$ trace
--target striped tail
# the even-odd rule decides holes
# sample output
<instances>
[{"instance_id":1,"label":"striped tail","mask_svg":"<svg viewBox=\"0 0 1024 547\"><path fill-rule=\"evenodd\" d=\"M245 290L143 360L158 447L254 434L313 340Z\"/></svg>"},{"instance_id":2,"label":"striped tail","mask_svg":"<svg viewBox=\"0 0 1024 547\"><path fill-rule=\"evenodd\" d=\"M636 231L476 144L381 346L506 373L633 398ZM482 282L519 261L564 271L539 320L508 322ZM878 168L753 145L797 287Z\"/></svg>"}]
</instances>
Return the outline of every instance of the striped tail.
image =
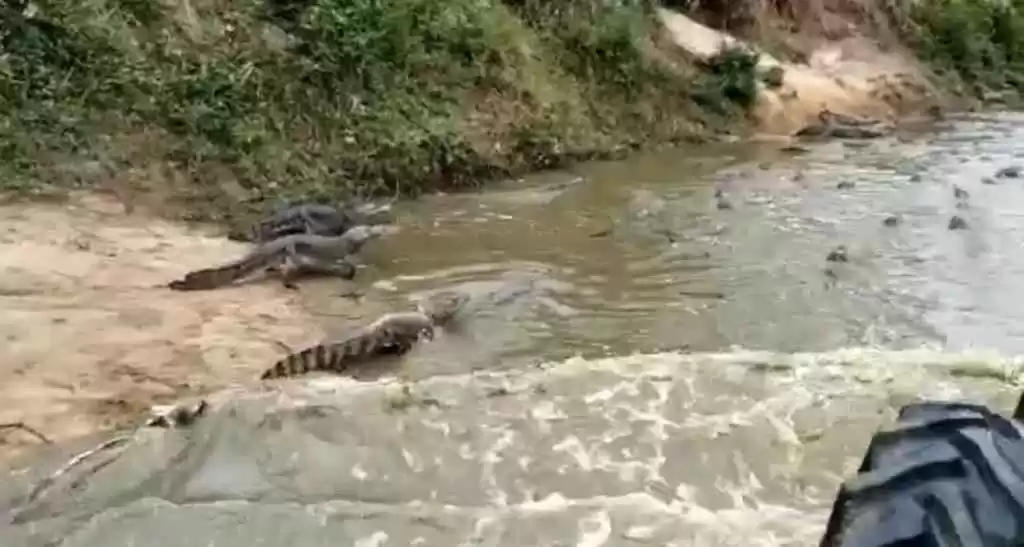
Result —
<instances>
[{"instance_id":1,"label":"striped tail","mask_svg":"<svg viewBox=\"0 0 1024 547\"><path fill-rule=\"evenodd\" d=\"M185 291L209 290L228 285L255 272L257 269L269 267L279 257L275 254L254 253L249 256L235 262L220 267L203 269L190 272L180 279L169 282L168 287L173 290Z\"/></svg>"},{"instance_id":2,"label":"striped tail","mask_svg":"<svg viewBox=\"0 0 1024 547\"><path fill-rule=\"evenodd\" d=\"M354 367L376 356L389 355L400 355L411 349L411 343L397 340L387 334L374 331L357 335L342 342L316 345L290 355L280 360L262 373L260 380L266 380L299 376L313 372L331 372L339 374L347 373Z\"/></svg>"},{"instance_id":3,"label":"striped tail","mask_svg":"<svg viewBox=\"0 0 1024 547\"><path fill-rule=\"evenodd\" d=\"M343 368L342 364L345 354L345 348L341 345L328 345L320 344L289 355L277 362L261 374L260 379L266 380L299 376L316 371L331 370Z\"/></svg>"}]
</instances>

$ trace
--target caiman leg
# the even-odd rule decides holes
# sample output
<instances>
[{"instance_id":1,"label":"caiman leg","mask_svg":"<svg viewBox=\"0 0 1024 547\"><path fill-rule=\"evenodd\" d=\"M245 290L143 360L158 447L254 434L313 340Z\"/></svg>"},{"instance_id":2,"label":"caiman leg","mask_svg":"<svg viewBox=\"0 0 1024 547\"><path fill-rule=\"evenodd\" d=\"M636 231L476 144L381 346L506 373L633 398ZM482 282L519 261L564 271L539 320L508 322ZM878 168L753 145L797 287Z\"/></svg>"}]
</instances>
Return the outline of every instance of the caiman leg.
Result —
<instances>
[{"instance_id":1,"label":"caiman leg","mask_svg":"<svg viewBox=\"0 0 1024 547\"><path fill-rule=\"evenodd\" d=\"M328 261L296 253L286 256L284 264L279 268L278 273L284 287L294 291L298 289L295 282L300 276L313 275L332 277L336 277L346 280L350 280L354 278L356 271L355 266L343 259L335 261Z\"/></svg>"},{"instance_id":2,"label":"caiman leg","mask_svg":"<svg viewBox=\"0 0 1024 547\"><path fill-rule=\"evenodd\" d=\"M284 263L276 269L276 274L284 288L291 290L298 290L298 286L295 284L295 280L300 276L299 268L291 259L287 259Z\"/></svg>"},{"instance_id":3,"label":"caiman leg","mask_svg":"<svg viewBox=\"0 0 1024 547\"><path fill-rule=\"evenodd\" d=\"M399 363L395 376L398 381L403 387L403 391L407 395L411 395L410 385L415 381L406 363ZM400 339L393 342L388 348L388 353L398 356L402 356L411 351L414 343L412 340L404 339Z\"/></svg>"},{"instance_id":4,"label":"caiman leg","mask_svg":"<svg viewBox=\"0 0 1024 547\"><path fill-rule=\"evenodd\" d=\"M293 245L289 245L284 251L284 255L282 263L277 270L278 277L285 288L291 290L298 290L295 280L300 276L302 268L301 258Z\"/></svg>"},{"instance_id":5,"label":"caiman leg","mask_svg":"<svg viewBox=\"0 0 1024 547\"><path fill-rule=\"evenodd\" d=\"M345 259L327 260L320 258L303 255L299 255L295 258L295 262L300 270L304 273L323 276L336 277L347 280L351 280L355 277L356 267Z\"/></svg>"},{"instance_id":6,"label":"caiman leg","mask_svg":"<svg viewBox=\"0 0 1024 547\"><path fill-rule=\"evenodd\" d=\"M310 213L306 210L301 210L300 215L303 222L305 234L324 234L325 230L328 227L316 221Z\"/></svg>"}]
</instances>

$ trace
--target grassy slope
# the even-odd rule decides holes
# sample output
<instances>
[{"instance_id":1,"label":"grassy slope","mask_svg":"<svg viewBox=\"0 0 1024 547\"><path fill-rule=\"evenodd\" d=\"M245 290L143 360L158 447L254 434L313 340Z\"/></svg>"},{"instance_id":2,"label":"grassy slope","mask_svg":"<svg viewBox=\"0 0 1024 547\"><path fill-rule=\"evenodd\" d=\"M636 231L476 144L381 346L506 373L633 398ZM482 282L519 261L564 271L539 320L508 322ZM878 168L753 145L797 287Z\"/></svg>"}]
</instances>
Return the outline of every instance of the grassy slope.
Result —
<instances>
[{"instance_id":1,"label":"grassy slope","mask_svg":"<svg viewBox=\"0 0 1024 547\"><path fill-rule=\"evenodd\" d=\"M730 119L751 99L753 79L750 60L732 57L708 72L650 53L657 50L651 5L642 0L116 0L40 0L25 10L9 1L0 10L0 187L16 190L81 187L156 194L196 216L217 219L266 200L310 195L337 196L364 193L403 193L472 187L486 179L554 165L571 159L612 154L636 147L694 138ZM975 88L1019 84L1024 38L1018 0L1009 9L969 0L924 0L925 6L896 8L884 15L922 55Z\"/></svg>"},{"instance_id":2,"label":"grassy slope","mask_svg":"<svg viewBox=\"0 0 1024 547\"><path fill-rule=\"evenodd\" d=\"M336 196L357 193L416 193L425 189L472 187L487 178L551 166L572 158L602 155L652 143L670 143L699 135L703 124L731 114L729 81L692 71L682 64L653 63L644 52L652 47L653 17L640 1L605 8L601 1L458 0L42 0L30 18L8 9L3 15L5 55L0 63L0 140L6 188L38 188L39 184L156 190L183 203L200 216L216 218L242 204L309 194Z\"/></svg>"},{"instance_id":3,"label":"grassy slope","mask_svg":"<svg viewBox=\"0 0 1024 547\"><path fill-rule=\"evenodd\" d=\"M901 13L892 14L895 26L908 44L913 47L942 74L965 86L961 89L967 94L981 97L990 91L1009 91L1018 96L1024 89L1024 0L929 0L925 2L910 3Z\"/></svg>"},{"instance_id":4,"label":"grassy slope","mask_svg":"<svg viewBox=\"0 0 1024 547\"><path fill-rule=\"evenodd\" d=\"M687 9L699 5L702 18L708 24L734 32L768 45L779 36L757 32L766 28L785 29L790 33L836 38L850 34L848 26L852 25L856 32L879 38L883 43L900 42L934 68L940 84L971 98L982 98L994 91L1017 95L1024 90L1024 0L663 0L678 8Z\"/></svg>"}]
</instances>

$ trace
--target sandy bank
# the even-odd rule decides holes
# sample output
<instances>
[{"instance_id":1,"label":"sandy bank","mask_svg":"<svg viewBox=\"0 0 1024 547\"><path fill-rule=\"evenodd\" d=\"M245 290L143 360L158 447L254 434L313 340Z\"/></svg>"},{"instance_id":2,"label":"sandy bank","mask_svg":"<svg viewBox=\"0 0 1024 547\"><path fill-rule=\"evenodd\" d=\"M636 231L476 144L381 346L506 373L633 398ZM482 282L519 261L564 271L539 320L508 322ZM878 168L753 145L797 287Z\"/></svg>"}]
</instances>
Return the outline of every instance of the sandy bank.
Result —
<instances>
[{"instance_id":1,"label":"sandy bank","mask_svg":"<svg viewBox=\"0 0 1024 547\"><path fill-rule=\"evenodd\" d=\"M752 109L751 116L757 132L768 135L789 135L813 122L822 108L842 113L891 121L924 113L928 107L941 102L940 93L928 81L926 68L910 54L898 50L885 51L872 39L852 37L837 41L822 39L812 47L806 63L780 61L756 46L701 24L686 16L670 10L659 9L659 16L671 41L687 54L705 61L729 47L744 47L760 53L759 70L781 67L783 74L781 86L771 90L761 82L757 102Z\"/></svg>"},{"instance_id":2,"label":"sandy bank","mask_svg":"<svg viewBox=\"0 0 1024 547\"><path fill-rule=\"evenodd\" d=\"M159 286L190 269L208 266L239 255L247 247L184 225L124 213L120 205L95 197L75 197L69 204L16 204L0 207L0 307L0 332L5 342L0 378L0 422L23 421L57 441L139 419L152 404L191 393L220 389L234 383L255 383L251 363L266 363L284 351L282 344L293 346L322 336L320 325L303 307L301 297L269 282L199 293L176 293ZM22 449L38 442L21 431L0 431L0 451Z\"/></svg>"}]
</instances>

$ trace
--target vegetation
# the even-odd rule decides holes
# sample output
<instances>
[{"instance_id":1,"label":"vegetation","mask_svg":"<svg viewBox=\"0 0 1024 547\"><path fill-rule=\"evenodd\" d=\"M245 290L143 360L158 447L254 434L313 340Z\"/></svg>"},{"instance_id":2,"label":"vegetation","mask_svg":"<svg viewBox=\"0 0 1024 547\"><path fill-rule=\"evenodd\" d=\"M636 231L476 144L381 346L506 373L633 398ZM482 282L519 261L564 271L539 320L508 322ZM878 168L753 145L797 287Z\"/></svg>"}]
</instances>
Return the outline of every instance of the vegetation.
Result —
<instances>
[{"instance_id":1,"label":"vegetation","mask_svg":"<svg viewBox=\"0 0 1024 547\"><path fill-rule=\"evenodd\" d=\"M966 92L977 97L985 97L992 91L1012 90L1017 93L1024 89L1024 0L689 0L663 0L666 4L694 15L707 24L753 40L782 57L799 58L792 49L785 43L774 43L778 37L773 32L835 38L850 34L850 24L857 33L889 38L893 30L900 41L917 52L920 58L936 68L944 85L965 84ZM765 82L770 88L778 75L766 75Z\"/></svg>"},{"instance_id":2,"label":"vegetation","mask_svg":"<svg viewBox=\"0 0 1024 547\"><path fill-rule=\"evenodd\" d=\"M901 32L922 56L949 76L953 76L970 86L969 90L980 97L986 90L1012 88L1017 91L1024 91L1024 0L930 0L923 2L910 2L903 10L892 14Z\"/></svg>"},{"instance_id":3,"label":"vegetation","mask_svg":"<svg viewBox=\"0 0 1024 547\"><path fill-rule=\"evenodd\" d=\"M367 193L415 194L425 190L473 188L486 179L588 157L610 155L638 146L685 141L741 112L751 99L752 64L733 54L704 72L659 54L651 6L642 0L235 0L89 0L39 0L34 4L0 6L0 185L7 190L84 187L159 195L193 216L217 219L265 201L313 195L334 198Z\"/></svg>"},{"instance_id":4,"label":"vegetation","mask_svg":"<svg viewBox=\"0 0 1024 547\"><path fill-rule=\"evenodd\" d=\"M758 90L758 81L764 78L757 69L758 54L740 48L726 49L706 63L705 71L697 82L695 97L704 108L727 115L729 109L749 109L756 101Z\"/></svg>"},{"instance_id":5,"label":"vegetation","mask_svg":"<svg viewBox=\"0 0 1024 547\"><path fill-rule=\"evenodd\" d=\"M756 74L756 56L736 49L698 68L661 47L649 0L91 0L39 0L34 3L7 2L0 9L0 189L20 191L81 187L156 195L197 217L214 218L243 211L264 201L309 196L340 198L359 193L416 194L425 190L473 188L488 179L589 157L613 155L633 148L693 139L739 116L753 102L758 85L778 85L781 74ZM763 19L768 6L776 18L813 17L812 8L837 12L856 4L867 21L880 13L926 59L979 94L989 89L1024 88L1024 0L996 1L950 0L844 4L795 0L722 2L665 1L681 10L703 10L706 22L730 28Z\"/></svg>"}]
</instances>

